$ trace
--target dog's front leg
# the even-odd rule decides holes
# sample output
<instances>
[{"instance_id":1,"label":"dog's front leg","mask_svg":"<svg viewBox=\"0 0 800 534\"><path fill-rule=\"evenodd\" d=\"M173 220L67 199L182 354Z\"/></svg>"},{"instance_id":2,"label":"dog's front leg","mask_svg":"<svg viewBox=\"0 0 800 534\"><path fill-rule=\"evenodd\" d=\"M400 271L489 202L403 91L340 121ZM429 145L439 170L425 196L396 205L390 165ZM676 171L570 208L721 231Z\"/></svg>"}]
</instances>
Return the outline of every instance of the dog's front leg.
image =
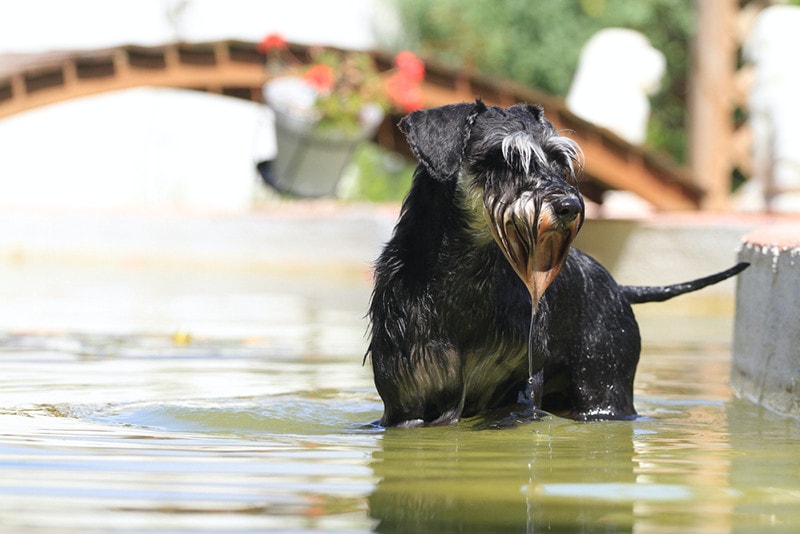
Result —
<instances>
[{"instance_id":1,"label":"dog's front leg","mask_svg":"<svg viewBox=\"0 0 800 534\"><path fill-rule=\"evenodd\" d=\"M414 347L409 354L381 354L373 351L372 358L376 387L384 402L384 414L380 421L382 426L421 426L449 424L458 421L462 413L464 402L464 389L460 359L454 348L446 344L434 342L430 342L421 347Z\"/></svg>"}]
</instances>

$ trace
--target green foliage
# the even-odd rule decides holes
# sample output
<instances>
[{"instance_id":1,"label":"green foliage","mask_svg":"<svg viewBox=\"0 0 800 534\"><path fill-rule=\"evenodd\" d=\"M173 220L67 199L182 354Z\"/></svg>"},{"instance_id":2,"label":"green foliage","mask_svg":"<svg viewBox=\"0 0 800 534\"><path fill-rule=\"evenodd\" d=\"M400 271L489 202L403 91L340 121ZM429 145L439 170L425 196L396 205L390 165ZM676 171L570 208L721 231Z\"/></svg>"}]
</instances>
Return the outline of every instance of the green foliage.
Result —
<instances>
[{"instance_id":1,"label":"green foliage","mask_svg":"<svg viewBox=\"0 0 800 534\"><path fill-rule=\"evenodd\" d=\"M356 149L352 163L349 167L339 189L338 196L344 200L382 202L399 201L403 199L410 188L415 164L396 153L387 150L374 143L363 143Z\"/></svg>"},{"instance_id":2,"label":"green foliage","mask_svg":"<svg viewBox=\"0 0 800 534\"><path fill-rule=\"evenodd\" d=\"M667 152L680 161L684 159L684 133L686 101L686 82L689 65L689 45L694 23L692 3L684 0L446 0L395 0L405 32L405 41L397 45L415 50L422 56L435 58L455 68L473 68L487 74L512 79L556 95L565 96L578 63L581 48L591 35L605 27L627 27L644 33L655 47L663 52L667 59L667 71L660 93L653 98L653 111L648 141L650 146Z\"/></svg>"}]
</instances>

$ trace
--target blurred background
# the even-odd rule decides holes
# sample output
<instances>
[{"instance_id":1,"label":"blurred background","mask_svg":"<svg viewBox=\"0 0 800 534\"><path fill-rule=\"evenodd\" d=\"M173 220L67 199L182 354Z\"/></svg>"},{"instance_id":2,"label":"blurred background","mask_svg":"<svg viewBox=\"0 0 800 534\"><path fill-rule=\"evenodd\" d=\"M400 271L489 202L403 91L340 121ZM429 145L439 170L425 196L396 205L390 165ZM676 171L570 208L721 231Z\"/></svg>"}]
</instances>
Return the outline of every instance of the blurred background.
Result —
<instances>
[{"instance_id":1,"label":"blurred background","mask_svg":"<svg viewBox=\"0 0 800 534\"><path fill-rule=\"evenodd\" d=\"M276 158L275 118L264 104L262 86L271 78L259 42L269 34L281 34L301 60L311 62L309 51L322 46L370 52L382 71L390 71L392 53L409 49L424 61L423 106L481 98L504 106L519 101L541 102L556 126L573 132L587 154L585 195L597 205L599 215L639 215L660 211L705 211L796 212L800 207L800 163L793 147L798 139L797 70L785 68L798 49L796 2L745 1L617 0L502 1L410 0L298 0L291 2L188 0L79 0L72 2L36 0L0 4L0 206L110 209L169 208L248 211L289 199L265 184L255 165ZM393 109L368 142L358 144L330 196L349 201L400 201L407 189L414 164L394 125L402 114Z\"/></svg>"}]
</instances>

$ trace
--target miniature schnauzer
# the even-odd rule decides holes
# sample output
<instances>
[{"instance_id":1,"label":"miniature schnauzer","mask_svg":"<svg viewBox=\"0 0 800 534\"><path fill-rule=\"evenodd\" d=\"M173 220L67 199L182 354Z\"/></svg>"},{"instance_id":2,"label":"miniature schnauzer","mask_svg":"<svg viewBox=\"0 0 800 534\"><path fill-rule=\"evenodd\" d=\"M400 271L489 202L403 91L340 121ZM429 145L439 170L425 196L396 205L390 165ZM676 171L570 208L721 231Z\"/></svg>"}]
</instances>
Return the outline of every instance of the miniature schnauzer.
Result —
<instances>
[{"instance_id":1,"label":"miniature schnauzer","mask_svg":"<svg viewBox=\"0 0 800 534\"><path fill-rule=\"evenodd\" d=\"M374 289L369 310L371 339L366 356L371 357L376 387L384 402L383 426L447 425L463 418L529 403L535 409L580 420L630 419L636 416L633 400L633 382L640 351L640 333L630 304L663 300L718 282L745 269L746 263L694 282L658 287L620 286L597 261L570 246L584 220L584 203L576 182L581 170L581 150L574 141L557 133L539 106L488 107L479 101L412 112L399 123L420 163L393 234L376 263Z\"/></svg>"}]
</instances>

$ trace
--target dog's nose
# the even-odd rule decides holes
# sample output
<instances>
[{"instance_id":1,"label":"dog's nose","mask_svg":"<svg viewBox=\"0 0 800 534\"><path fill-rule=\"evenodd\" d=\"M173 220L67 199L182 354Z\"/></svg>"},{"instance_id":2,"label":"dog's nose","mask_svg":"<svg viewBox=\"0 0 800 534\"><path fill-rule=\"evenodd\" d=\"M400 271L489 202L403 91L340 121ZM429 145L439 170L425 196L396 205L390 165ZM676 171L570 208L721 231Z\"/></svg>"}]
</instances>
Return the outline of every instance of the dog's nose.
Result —
<instances>
[{"instance_id":1,"label":"dog's nose","mask_svg":"<svg viewBox=\"0 0 800 534\"><path fill-rule=\"evenodd\" d=\"M552 208L554 215L563 222L571 222L582 212L582 204L578 198L570 196L566 196L555 200L552 204Z\"/></svg>"}]
</instances>

